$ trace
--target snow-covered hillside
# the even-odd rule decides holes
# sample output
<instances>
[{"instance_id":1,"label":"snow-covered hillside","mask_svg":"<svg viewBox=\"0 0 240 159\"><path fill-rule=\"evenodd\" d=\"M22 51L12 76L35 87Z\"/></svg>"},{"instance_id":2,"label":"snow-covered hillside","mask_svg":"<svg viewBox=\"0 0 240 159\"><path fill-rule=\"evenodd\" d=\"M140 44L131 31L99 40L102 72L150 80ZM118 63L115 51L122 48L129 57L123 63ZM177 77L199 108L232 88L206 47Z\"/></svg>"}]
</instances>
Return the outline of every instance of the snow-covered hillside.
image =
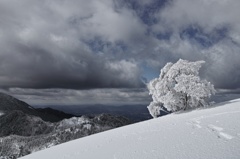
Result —
<instances>
[{"instance_id":1,"label":"snow-covered hillside","mask_svg":"<svg viewBox=\"0 0 240 159\"><path fill-rule=\"evenodd\" d=\"M236 99L228 102L217 105L216 107L177 114L173 114L139 123L104 132L76 140L41 151L32 154L21 159L75 159L79 158L88 159L93 159L97 158L106 159L157 159L161 158L172 159L180 158L189 159L199 159L216 158L220 159L233 158L240 159L240 99Z\"/></svg>"}]
</instances>

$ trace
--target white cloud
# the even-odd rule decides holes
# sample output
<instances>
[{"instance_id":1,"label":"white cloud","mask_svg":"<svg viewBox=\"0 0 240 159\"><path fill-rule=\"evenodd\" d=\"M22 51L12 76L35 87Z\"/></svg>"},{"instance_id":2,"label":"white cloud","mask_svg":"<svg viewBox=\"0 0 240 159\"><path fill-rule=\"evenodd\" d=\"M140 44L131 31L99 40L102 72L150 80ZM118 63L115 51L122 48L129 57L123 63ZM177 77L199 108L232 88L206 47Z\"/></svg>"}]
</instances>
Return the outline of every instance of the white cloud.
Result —
<instances>
[{"instance_id":1,"label":"white cloud","mask_svg":"<svg viewBox=\"0 0 240 159\"><path fill-rule=\"evenodd\" d=\"M124 81L133 82L138 81L135 78L140 76L135 76L138 74L140 74L138 66L136 62L132 61L120 60L122 61L112 62L105 63L107 64L105 65L107 69L111 70L114 74L118 74L117 78L119 78ZM117 82L117 79L116 80ZM134 83L133 84L134 86Z\"/></svg>"},{"instance_id":2,"label":"white cloud","mask_svg":"<svg viewBox=\"0 0 240 159\"><path fill-rule=\"evenodd\" d=\"M235 17L240 14L240 10L239 9L240 5L240 1L236 0L227 0L223 1L213 0L174 0L162 10L160 12L157 16L164 24L166 26L173 29L178 30L188 26L191 25L197 24L198 25L207 31L211 31L216 28L221 27L225 25L231 25L231 27L235 27L239 25L240 23L240 19Z\"/></svg>"},{"instance_id":3,"label":"white cloud","mask_svg":"<svg viewBox=\"0 0 240 159\"><path fill-rule=\"evenodd\" d=\"M240 1L236 0L226 0L222 1L214 0L175 0L169 2L166 6L155 15L159 21L152 28L155 33L160 33L171 32L170 38L167 40L160 40L160 44L156 48L161 52L167 52L170 59L174 60L180 58L191 60L206 60L207 62L204 72L205 76L211 80L217 87L223 87L234 89L232 88L240 86L237 81L239 81L240 77L236 70L240 68L239 60L240 58L240 35L240 20L237 15L240 15ZM190 27L196 27L200 29L200 33L195 34L193 33L188 33L190 37L185 37L181 34ZM201 42L195 40L198 38L206 41L209 40L211 44L207 47L202 46ZM211 40L211 35L220 38L217 40Z\"/></svg>"},{"instance_id":4,"label":"white cloud","mask_svg":"<svg viewBox=\"0 0 240 159\"><path fill-rule=\"evenodd\" d=\"M144 35L145 29L143 24L139 21L138 17L134 15L131 11L124 8L120 10L116 11L113 7L114 7L112 3L102 3L102 1L95 1L94 5L95 11L90 18L83 20L79 26L80 31L82 35L88 36L92 37L97 36L103 37L103 39L113 42L121 40L124 41L130 42L132 37Z\"/></svg>"}]
</instances>

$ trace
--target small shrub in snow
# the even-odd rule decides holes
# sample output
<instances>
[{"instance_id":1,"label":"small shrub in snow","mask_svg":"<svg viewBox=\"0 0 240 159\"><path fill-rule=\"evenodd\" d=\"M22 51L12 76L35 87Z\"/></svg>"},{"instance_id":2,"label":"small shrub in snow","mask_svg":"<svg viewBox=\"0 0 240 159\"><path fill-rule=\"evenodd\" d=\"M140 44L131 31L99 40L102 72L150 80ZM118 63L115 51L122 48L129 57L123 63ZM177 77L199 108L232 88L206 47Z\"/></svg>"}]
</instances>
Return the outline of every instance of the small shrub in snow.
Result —
<instances>
[{"instance_id":1,"label":"small shrub in snow","mask_svg":"<svg viewBox=\"0 0 240 159\"><path fill-rule=\"evenodd\" d=\"M171 63L167 63L161 70L159 78L156 78L149 82L148 87L150 96L152 95L153 100L148 107L149 112L154 118L160 115L160 110L164 107L169 111L176 112L174 111L184 110L195 107L203 107L208 105L208 102L207 102L211 95L215 93L214 86L209 82L205 80L200 79L199 74L199 70L204 61L189 62L190 61L179 59L175 64Z\"/></svg>"}]
</instances>

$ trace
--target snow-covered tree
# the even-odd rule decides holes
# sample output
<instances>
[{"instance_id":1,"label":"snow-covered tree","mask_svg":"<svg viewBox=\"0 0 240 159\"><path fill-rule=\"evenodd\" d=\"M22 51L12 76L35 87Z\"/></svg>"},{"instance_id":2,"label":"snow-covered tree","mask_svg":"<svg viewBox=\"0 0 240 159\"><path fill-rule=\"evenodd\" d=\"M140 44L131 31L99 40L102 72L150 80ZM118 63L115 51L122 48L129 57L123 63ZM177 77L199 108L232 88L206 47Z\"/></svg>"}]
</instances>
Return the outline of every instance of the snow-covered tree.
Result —
<instances>
[{"instance_id":1,"label":"snow-covered tree","mask_svg":"<svg viewBox=\"0 0 240 159\"><path fill-rule=\"evenodd\" d=\"M206 62L202 61L190 62L186 60L179 59L175 64L171 63L167 63L161 70L160 77L154 79L148 83L149 94L152 95L153 100L148 107L149 112L154 118L160 115L160 110L164 107L169 111L176 112L174 111L185 110L190 108L199 107L203 107L208 106L208 100L213 93L214 95L215 91L214 86L209 82L205 80L200 79L199 74L199 70L201 67L201 65Z\"/></svg>"}]
</instances>

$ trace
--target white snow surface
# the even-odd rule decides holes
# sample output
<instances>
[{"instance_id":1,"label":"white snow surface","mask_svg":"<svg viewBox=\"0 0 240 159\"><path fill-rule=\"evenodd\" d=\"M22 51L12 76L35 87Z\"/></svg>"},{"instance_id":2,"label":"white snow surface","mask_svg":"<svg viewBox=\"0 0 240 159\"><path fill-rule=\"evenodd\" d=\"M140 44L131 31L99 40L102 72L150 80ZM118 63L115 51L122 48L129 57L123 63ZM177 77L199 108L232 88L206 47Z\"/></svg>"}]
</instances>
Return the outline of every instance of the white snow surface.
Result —
<instances>
[{"instance_id":1,"label":"white snow surface","mask_svg":"<svg viewBox=\"0 0 240 159\"><path fill-rule=\"evenodd\" d=\"M22 159L93 159L97 158L102 159L162 159L211 159L215 158L220 159L224 159L228 158L235 159L240 159L240 99L236 99L228 102L223 103L211 108L205 109L200 109L192 111L172 114L166 116L111 130L72 141L37 152L23 157Z\"/></svg>"}]
</instances>

